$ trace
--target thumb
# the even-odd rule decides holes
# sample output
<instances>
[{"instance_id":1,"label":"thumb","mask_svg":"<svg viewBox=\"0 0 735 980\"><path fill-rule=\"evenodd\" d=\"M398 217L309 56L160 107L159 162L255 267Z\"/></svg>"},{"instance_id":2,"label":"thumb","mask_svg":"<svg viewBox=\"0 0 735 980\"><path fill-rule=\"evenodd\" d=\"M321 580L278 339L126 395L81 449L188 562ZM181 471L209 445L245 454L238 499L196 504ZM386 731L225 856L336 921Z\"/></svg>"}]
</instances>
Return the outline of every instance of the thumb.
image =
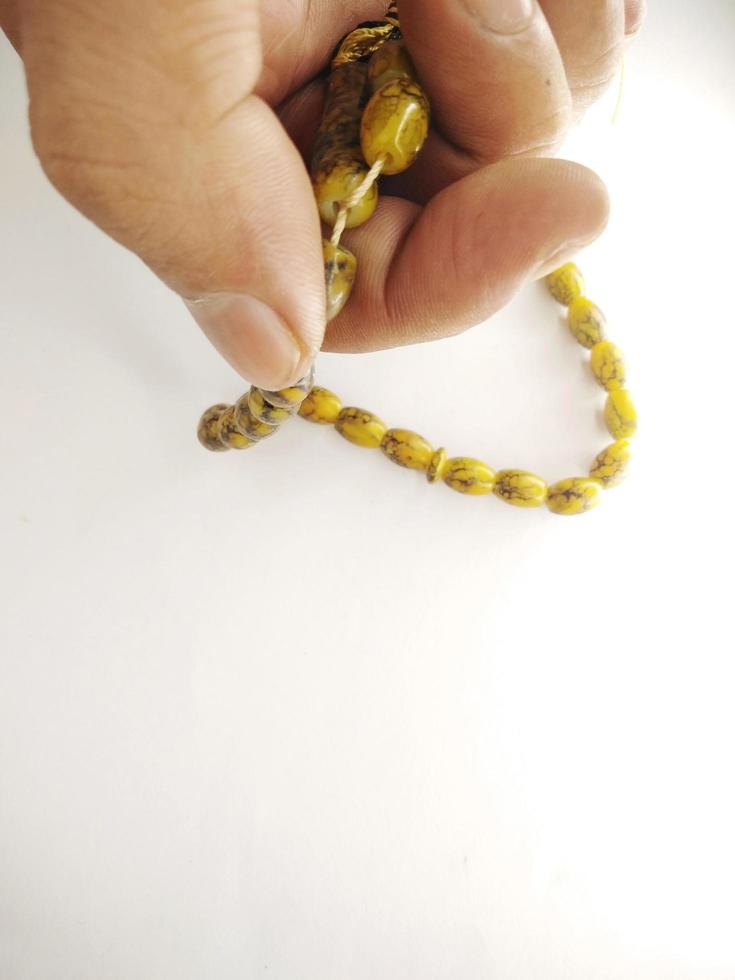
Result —
<instances>
[{"instance_id":1,"label":"thumb","mask_svg":"<svg viewBox=\"0 0 735 980\"><path fill-rule=\"evenodd\" d=\"M210 340L241 374L258 385L279 389L305 374L321 344L326 321L320 227L308 176L298 153L270 108L253 93L261 71L259 3L255 0L212 0L205 4L182 0L143 5L137 0L24 0L21 19L22 51L27 73L33 142L48 177L69 200L110 235L137 254L182 297Z\"/></svg>"}]
</instances>

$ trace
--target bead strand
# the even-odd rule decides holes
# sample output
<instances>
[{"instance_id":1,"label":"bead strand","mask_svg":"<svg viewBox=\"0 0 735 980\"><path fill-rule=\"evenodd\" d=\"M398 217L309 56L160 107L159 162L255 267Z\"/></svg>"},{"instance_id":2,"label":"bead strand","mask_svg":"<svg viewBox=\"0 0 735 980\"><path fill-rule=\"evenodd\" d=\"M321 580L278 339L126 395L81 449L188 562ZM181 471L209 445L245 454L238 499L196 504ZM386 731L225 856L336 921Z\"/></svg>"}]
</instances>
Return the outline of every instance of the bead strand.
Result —
<instances>
[{"instance_id":1,"label":"bead strand","mask_svg":"<svg viewBox=\"0 0 735 980\"><path fill-rule=\"evenodd\" d=\"M589 351L591 372L608 395L603 414L608 430L615 440L597 455L587 475L567 478L549 486L541 477L522 469L493 470L486 462L470 457L449 457L443 448L435 449L426 439L409 429L389 428L377 415L358 407L344 407L336 393L314 385L313 371L294 386L273 392L254 387L234 405L220 403L205 411L197 432L202 445L214 452L246 449L274 434L295 413L314 424L333 425L341 436L357 446L381 450L386 457L404 468L424 472L429 483L443 482L454 491L471 496L493 495L513 506L526 508L546 506L554 513L564 515L582 514L599 504L603 490L617 486L627 474L631 456L629 440L637 430L636 410L626 384L625 362L620 348L607 338L605 314L584 295L584 279L576 265L570 262L548 275L545 281L553 298L567 308L568 327L578 343ZM367 222L378 204L378 177L403 172L414 162L428 135L430 109L401 36L396 3L391 3L383 20L362 23L342 40L333 57L321 124L317 134L311 170L318 210L325 224L332 227L331 237L323 239L327 321L338 315L349 298L357 273L357 258L340 243L343 232Z\"/></svg>"}]
</instances>

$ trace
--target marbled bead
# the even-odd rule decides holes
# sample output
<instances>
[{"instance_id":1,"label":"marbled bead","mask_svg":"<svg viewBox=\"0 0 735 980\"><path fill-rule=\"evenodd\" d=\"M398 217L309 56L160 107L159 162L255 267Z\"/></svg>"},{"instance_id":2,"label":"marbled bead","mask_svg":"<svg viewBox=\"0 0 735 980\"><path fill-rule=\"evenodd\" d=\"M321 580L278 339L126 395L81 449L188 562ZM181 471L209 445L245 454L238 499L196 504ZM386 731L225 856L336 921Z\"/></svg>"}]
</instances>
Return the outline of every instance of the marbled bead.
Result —
<instances>
[{"instance_id":1,"label":"marbled bead","mask_svg":"<svg viewBox=\"0 0 735 980\"><path fill-rule=\"evenodd\" d=\"M611 341L605 340L595 345L591 350L590 365L593 373L602 387L609 391L623 388L626 380L626 374L623 354L620 348Z\"/></svg>"},{"instance_id":2,"label":"marbled bead","mask_svg":"<svg viewBox=\"0 0 735 980\"><path fill-rule=\"evenodd\" d=\"M368 65L368 85L372 94L389 81L400 78L415 80L416 74L414 66L404 42L399 40L385 42L372 56Z\"/></svg>"},{"instance_id":3,"label":"marbled bead","mask_svg":"<svg viewBox=\"0 0 735 980\"><path fill-rule=\"evenodd\" d=\"M388 430L382 440L381 449L386 456L397 464L410 469L426 471L430 464L435 450L423 437L409 430L394 428Z\"/></svg>"},{"instance_id":4,"label":"marbled bead","mask_svg":"<svg viewBox=\"0 0 735 980\"><path fill-rule=\"evenodd\" d=\"M326 293L326 318L329 322L341 312L351 293L356 275L357 261L355 256L347 249L341 245L335 247L330 241L325 239L323 243L323 247Z\"/></svg>"},{"instance_id":5,"label":"marbled bead","mask_svg":"<svg viewBox=\"0 0 735 980\"><path fill-rule=\"evenodd\" d=\"M294 403L287 407L279 407L271 405L265 398L263 391L253 386L248 395L248 406L251 414L257 421L266 423L272 426L277 426L288 420L297 411L298 405Z\"/></svg>"},{"instance_id":6,"label":"marbled bead","mask_svg":"<svg viewBox=\"0 0 735 980\"><path fill-rule=\"evenodd\" d=\"M562 305L568 306L582 295L584 291L584 280L581 272L575 264L570 262L563 265L546 276L546 284L553 298Z\"/></svg>"},{"instance_id":7,"label":"marbled bead","mask_svg":"<svg viewBox=\"0 0 735 980\"><path fill-rule=\"evenodd\" d=\"M426 472L427 480L430 484L434 484L444 477L448 462L448 454L444 448L439 448L433 453Z\"/></svg>"},{"instance_id":8,"label":"marbled bead","mask_svg":"<svg viewBox=\"0 0 735 980\"><path fill-rule=\"evenodd\" d=\"M269 425L255 418L252 414L249 407L249 392L236 402L234 413L234 422L241 433L253 442L258 442L271 436L277 431L277 427Z\"/></svg>"},{"instance_id":9,"label":"marbled bead","mask_svg":"<svg viewBox=\"0 0 735 980\"><path fill-rule=\"evenodd\" d=\"M629 391L624 388L610 391L604 407L604 418L609 432L616 440L627 439L635 435L638 426L637 413Z\"/></svg>"},{"instance_id":10,"label":"marbled bead","mask_svg":"<svg viewBox=\"0 0 735 980\"><path fill-rule=\"evenodd\" d=\"M512 505L524 508L537 507L543 505L546 501L548 493L548 486L544 480L531 472L519 469L507 469L498 472L494 492L498 498Z\"/></svg>"},{"instance_id":11,"label":"marbled bead","mask_svg":"<svg viewBox=\"0 0 735 980\"><path fill-rule=\"evenodd\" d=\"M372 413L356 407L346 407L340 413L335 424L336 430L346 439L356 445L366 448L378 449L388 428L383 421Z\"/></svg>"},{"instance_id":12,"label":"marbled bead","mask_svg":"<svg viewBox=\"0 0 735 980\"><path fill-rule=\"evenodd\" d=\"M586 477L577 477L561 480L549 488L547 504L549 508L553 513L561 515L575 515L587 512L599 504L602 496L602 485L598 480Z\"/></svg>"},{"instance_id":13,"label":"marbled bead","mask_svg":"<svg viewBox=\"0 0 735 980\"><path fill-rule=\"evenodd\" d=\"M220 438L221 428L221 421L224 414L230 407L227 403L220 403L211 407L204 412L198 425L197 436L202 446L213 452L224 452L228 447L223 444Z\"/></svg>"},{"instance_id":14,"label":"marbled bead","mask_svg":"<svg viewBox=\"0 0 735 980\"><path fill-rule=\"evenodd\" d=\"M622 439L610 445L598 454L590 470L590 476L600 481L605 488L611 488L621 483L627 474L631 457L631 450L629 441Z\"/></svg>"},{"instance_id":15,"label":"marbled bead","mask_svg":"<svg viewBox=\"0 0 735 980\"><path fill-rule=\"evenodd\" d=\"M368 165L372 166L380 156L386 158L382 173L389 175L403 172L414 162L428 135L430 113L428 101L417 83L408 79L399 78L388 82L375 92L363 112L360 137L363 156Z\"/></svg>"},{"instance_id":16,"label":"marbled bead","mask_svg":"<svg viewBox=\"0 0 735 980\"><path fill-rule=\"evenodd\" d=\"M312 388L314 380L314 367L312 367L307 375L295 384L286 388L275 391L261 389L263 396L268 403L276 407L296 409L303 401Z\"/></svg>"},{"instance_id":17,"label":"marbled bead","mask_svg":"<svg viewBox=\"0 0 735 980\"><path fill-rule=\"evenodd\" d=\"M299 408L298 414L305 420L319 424L334 424L342 410L342 403L338 396L326 388L315 386L306 397Z\"/></svg>"},{"instance_id":18,"label":"marbled bead","mask_svg":"<svg viewBox=\"0 0 735 980\"><path fill-rule=\"evenodd\" d=\"M316 173L313 186L319 212L322 219L326 224L333 226L337 219L341 203L360 186L368 172L359 150L344 150L329 160L327 164ZM346 228L351 229L363 224L374 214L378 201L378 188L376 182L370 188L361 201L347 212Z\"/></svg>"},{"instance_id":19,"label":"marbled bead","mask_svg":"<svg viewBox=\"0 0 735 980\"><path fill-rule=\"evenodd\" d=\"M591 300L584 296L579 296L571 302L568 308L567 320L571 333L583 347L590 349L605 339L607 323L604 314Z\"/></svg>"},{"instance_id":20,"label":"marbled bead","mask_svg":"<svg viewBox=\"0 0 735 980\"><path fill-rule=\"evenodd\" d=\"M221 419L220 439L225 449L242 450L251 447L257 441L250 438L242 432L237 420L237 411L234 405L225 411Z\"/></svg>"},{"instance_id":21,"label":"marbled bead","mask_svg":"<svg viewBox=\"0 0 735 980\"><path fill-rule=\"evenodd\" d=\"M452 489L460 493L471 495L484 495L492 493L495 485L496 474L486 463L472 458L462 457L448 459L443 476L444 483Z\"/></svg>"}]
</instances>

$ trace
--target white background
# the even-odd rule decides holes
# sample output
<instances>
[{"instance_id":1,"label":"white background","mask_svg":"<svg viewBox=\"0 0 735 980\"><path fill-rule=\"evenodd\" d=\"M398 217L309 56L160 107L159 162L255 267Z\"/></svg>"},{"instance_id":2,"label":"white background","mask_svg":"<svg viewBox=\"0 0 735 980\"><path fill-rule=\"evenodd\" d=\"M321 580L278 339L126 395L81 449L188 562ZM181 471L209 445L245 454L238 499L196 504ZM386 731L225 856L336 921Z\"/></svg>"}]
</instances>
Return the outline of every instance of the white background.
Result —
<instances>
[{"instance_id":1,"label":"white background","mask_svg":"<svg viewBox=\"0 0 735 980\"><path fill-rule=\"evenodd\" d=\"M253 452L214 457L199 449L193 429L206 404L237 397L243 386L193 326L180 303L134 259L87 224L47 186L28 144L22 71L8 44L0 44L0 277L1 641L0 974L4 980L729 980L735 979L735 867L733 553L735 319L732 300L735 2L654 3L643 40L629 55L622 117L611 127L615 93L573 134L567 154L598 168L610 185L614 210L609 232L579 260L629 359L642 421L635 473L591 515L571 520L508 508L493 498L463 498L299 420ZM582 472L607 439L597 416L602 399L554 305L536 284L491 322L451 342L361 357L323 356L318 379L347 398L459 452L539 471L551 479Z\"/></svg>"}]
</instances>

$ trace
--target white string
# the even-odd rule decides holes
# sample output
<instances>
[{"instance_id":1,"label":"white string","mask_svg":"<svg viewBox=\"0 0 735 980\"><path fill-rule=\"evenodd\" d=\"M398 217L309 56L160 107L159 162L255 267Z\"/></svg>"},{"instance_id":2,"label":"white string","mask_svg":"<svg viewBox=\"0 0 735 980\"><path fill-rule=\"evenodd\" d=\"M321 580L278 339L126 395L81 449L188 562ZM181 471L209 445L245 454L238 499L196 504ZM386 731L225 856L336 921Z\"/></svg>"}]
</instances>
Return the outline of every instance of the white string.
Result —
<instances>
[{"instance_id":1,"label":"white string","mask_svg":"<svg viewBox=\"0 0 735 980\"><path fill-rule=\"evenodd\" d=\"M386 156L380 155L370 169L363 180L354 191L341 202L331 239L331 243L335 248L339 246L341 238L346 226L348 212L361 203L379 177L387 160Z\"/></svg>"}]
</instances>

